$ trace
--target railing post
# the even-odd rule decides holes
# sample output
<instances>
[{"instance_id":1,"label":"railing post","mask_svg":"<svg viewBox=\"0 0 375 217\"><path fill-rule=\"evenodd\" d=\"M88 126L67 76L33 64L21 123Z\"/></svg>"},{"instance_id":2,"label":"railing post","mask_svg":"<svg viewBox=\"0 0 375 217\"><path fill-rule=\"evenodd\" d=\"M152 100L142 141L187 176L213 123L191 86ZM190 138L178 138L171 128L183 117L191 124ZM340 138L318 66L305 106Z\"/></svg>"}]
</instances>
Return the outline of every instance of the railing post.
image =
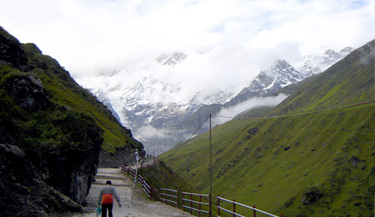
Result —
<instances>
[{"instance_id":1,"label":"railing post","mask_svg":"<svg viewBox=\"0 0 375 217\"><path fill-rule=\"evenodd\" d=\"M256 211L257 210L253 209L253 217L256 217ZM254 208L256 208L255 204L253 207Z\"/></svg>"},{"instance_id":2,"label":"railing post","mask_svg":"<svg viewBox=\"0 0 375 217\"><path fill-rule=\"evenodd\" d=\"M153 192L151 191L153 191L152 187L148 185L148 184L147 182L147 186L146 186L148 190L149 194L149 199L153 200Z\"/></svg>"},{"instance_id":3,"label":"railing post","mask_svg":"<svg viewBox=\"0 0 375 217\"><path fill-rule=\"evenodd\" d=\"M218 216L220 216L220 207L219 209L220 205L220 199L218 194L217 198L217 202L218 212ZM211 217L211 212L210 215Z\"/></svg>"},{"instance_id":4,"label":"railing post","mask_svg":"<svg viewBox=\"0 0 375 217\"><path fill-rule=\"evenodd\" d=\"M199 203L200 201L199 206L199 210L201 210L201 207L202 197L200 192L199 199ZM200 217L200 212L198 212L198 217Z\"/></svg>"},{"instance_id":5,"label":"railing post","mask_svg":"<svg viewBox=\"0 0 375 217\"><path fill-rule=\"evenodd\" d=\"M192 209L193 205L193 201L192 203L193 197L192 193L191 195L190 193L190 201L191 199L190 204L190 206ZM191 215L192 214L192 210L191 208L190 211Z\"/></svg>"},{"instance_id":6,"label":"railing post","mask_svg":"<svg viewBox=\"0 0 375 217\"><path fill-rule=\"evenodd\" d=\"M177 207L179 210L180 206L179 194L179 190L177 190Z\"/></svg>"},{"instance_id":7,"label":"railing post","mask_svg":"<svg viewBox=\"0 0 375 217\"><path fill-rule=\"evenodd\" d=\"M233 200L233 213L236 213L235 212L235 200ZM235 216L237 215L233 214L233 217L237 217Z\"/></svg>"},{"instance_id":8,"label":"railing post","mask_svg":"<svg viewBox=\"0 0 375 217\"><path fill-rule=\"evenodd\" d=\"M212 195L210 192L209 197L209 217L213 216L212 215Z\"/></svg>"},{"instance_id":9,"label":"railing post","mask_svg":"<svg viewBox=\"0 0 375 217\"><path fill-rule=\"evenodd\" d=\"M162 190L163 189L160 189L160 202L163 203L162 197L163 199Z\"/></svg>"},{"instance_id":10,"label":"railing post","mask_svg":"<svg viewBox=\"0 0 375 217\"><path fill-rule=\"evenodd\" d=\"M184 212L184 208L185 202L184 200L185 196L185 195L182 191L182 209Z\"/></svg>"}]
</instances>

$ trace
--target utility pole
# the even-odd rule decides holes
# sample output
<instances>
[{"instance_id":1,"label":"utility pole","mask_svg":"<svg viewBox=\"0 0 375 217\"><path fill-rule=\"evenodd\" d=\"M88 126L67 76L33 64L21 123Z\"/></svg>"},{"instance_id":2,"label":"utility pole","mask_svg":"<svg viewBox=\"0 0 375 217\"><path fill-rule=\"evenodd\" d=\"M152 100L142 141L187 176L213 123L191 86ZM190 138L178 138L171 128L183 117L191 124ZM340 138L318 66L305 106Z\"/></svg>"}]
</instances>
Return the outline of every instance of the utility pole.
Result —
<instances>
[{"instance_id":1,"label":"utility pole","mask_svg":"<svg viewBox=\"0 0 375 217\"><path fill-rule=\"evenodd\" d=\"M134 179L134 183L138 182L137 181L138 171L137 172L138 168L138 164L139 156L137 149L135 152L136 164L136 171Z\"/></svg>"},{"instance_id":2,"label":"utility pole","mask_svg":"<svg viewBox=\"0 0 375 217\"><path fill-rule=\"evenodd\" d=\"M210 192L209 201L210 199L209 204L209 216L211 217L212 215L212 129L211 131L212 127L212 123L211 120L212 116L210 113L209 117L210 121L209 120L210 124Z\"/></svg>"}]
</instances>

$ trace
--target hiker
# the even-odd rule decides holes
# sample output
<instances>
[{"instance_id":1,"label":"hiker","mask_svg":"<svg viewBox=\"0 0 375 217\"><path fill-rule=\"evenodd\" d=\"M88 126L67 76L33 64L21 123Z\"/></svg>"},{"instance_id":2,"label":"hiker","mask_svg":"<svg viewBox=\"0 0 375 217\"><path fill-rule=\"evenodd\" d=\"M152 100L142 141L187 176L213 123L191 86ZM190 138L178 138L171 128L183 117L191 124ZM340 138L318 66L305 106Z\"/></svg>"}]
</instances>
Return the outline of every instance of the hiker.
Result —
<instances>
[{"instance_id":1,"label":"hiker","mask_svg":"<svg viewBox=\"0 0 375 217\"><path fill-rule=\"evenodd\" d=\"M100 194L98 200L98 205L102 207L102 217L107 217L107 209L109 217L113 217L112 211L113 207L113 197L115 198L118 203L118 204L121 209L121 203L120 198L117 193L115 189L112 185L111 181L107 180L106 185L100 192Z\"/></svg>"}]
</instances>

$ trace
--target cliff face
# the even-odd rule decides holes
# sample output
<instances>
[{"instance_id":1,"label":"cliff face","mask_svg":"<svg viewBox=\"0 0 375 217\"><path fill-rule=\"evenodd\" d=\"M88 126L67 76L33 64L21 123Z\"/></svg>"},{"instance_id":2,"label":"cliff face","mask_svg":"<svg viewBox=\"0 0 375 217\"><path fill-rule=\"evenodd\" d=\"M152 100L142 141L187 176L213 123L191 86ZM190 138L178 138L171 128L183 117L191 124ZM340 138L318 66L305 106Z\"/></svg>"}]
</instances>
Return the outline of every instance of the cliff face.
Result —
<instances>
[{"instance_id":1,"label":"cliff face","mask_svg":"<svg viewBox=\"0 0 375 217\"><path fill-rule=\"evenodd\" d=\"M0 205L2 216L24 216L39 217L50 216L47 214L58 212L77 212L81 211L81 206L68 197L62 194L51 186L47 185L43 177L43 173L30 162L28 158L30 154L27 153L18 146L16 145L10 145L0 144L0 160L1 164L0 169L0 193L2 196L0 200Z\"/></svg>"},{"instance_id":2,"label":"cliff face","mask_svg":"<svg viewBox=\"0 0 375 217\"><path fill-rule=\"evenodd\" d=\"M115 143L142 150L143 146L128 135L126 129L121 127L110 114L111 113L88 92L75 83L67 71L60 66L57 61L45 55L33 44L23 44L0 27L0 156L0 211L6 216L47 216L54 212L81 211L81 204L89 190L98 165L100 152L112 152L116 156L116 150L122 149L117 147L113 148L108 145ZM109 136L109 129L119 128L123 137ZM122 163L117 161L118 166Z\"/></svg>"},{"instance_id":3,"label":"cliff face","mask_svg":"<svg viewBox=\"0 0 375 217\"><path fill-rule=\"evenodd\" d=\"M15 67L24 71L28 70L27 64L28 66L28 60L23 48L19 41L0 27L0 40L1 48L0 46L1 51L0 56L0 63L4 64L8 63Z\"/></svg>"}]
</instances>

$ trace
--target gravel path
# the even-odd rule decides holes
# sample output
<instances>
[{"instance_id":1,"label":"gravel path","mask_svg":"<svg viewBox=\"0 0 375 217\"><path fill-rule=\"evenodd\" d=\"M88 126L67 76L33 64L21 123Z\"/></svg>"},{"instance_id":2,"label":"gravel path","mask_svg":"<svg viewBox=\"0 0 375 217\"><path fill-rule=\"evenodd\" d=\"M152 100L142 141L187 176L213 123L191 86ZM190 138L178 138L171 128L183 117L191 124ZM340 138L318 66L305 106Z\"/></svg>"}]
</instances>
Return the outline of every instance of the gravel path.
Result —
<instances>
[{"instance_id":1,"label":"gravel path","mask_svg":"<svg viewBox=\"0 0 375 217\"><path fill-rule=\"evenodd\" d=\"M153 202L145 198L142 190L135 186L134 181L129 179L127 176L123 175L120 169L112 169L103 168L99 169L96 178L96 182L91 187L89 194L86 199L87 203L87 213L77 215L73 215L73 217L96 217L95 209L97 206L97 200L101 189L107 180L111 180L112 184L115 188L120 197L122 206L121 208L118 207L117 202L114 202L114 206L113 211L114 217L191 217L192 215L176 208L163 204L160 202Z\"/></svg>"}]
</instances>

